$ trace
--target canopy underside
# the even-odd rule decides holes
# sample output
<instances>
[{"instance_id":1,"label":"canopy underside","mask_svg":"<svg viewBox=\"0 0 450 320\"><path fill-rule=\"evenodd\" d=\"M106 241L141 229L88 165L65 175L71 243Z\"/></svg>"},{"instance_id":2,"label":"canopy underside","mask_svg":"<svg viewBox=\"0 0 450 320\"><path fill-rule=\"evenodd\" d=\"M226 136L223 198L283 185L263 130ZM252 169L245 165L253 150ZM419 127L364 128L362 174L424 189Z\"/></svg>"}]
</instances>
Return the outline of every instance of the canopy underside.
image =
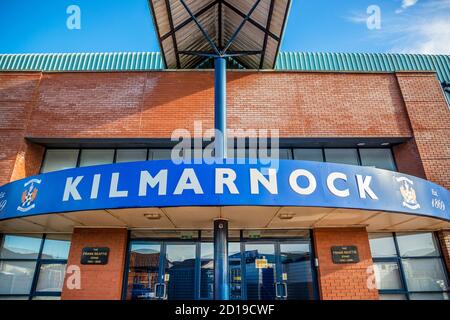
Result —
<instances>
[{"instance_id":1,"label":"canopy underside","mask_svg":"<svg viewBox=\"0 0 450 320\"><path fill-rule=\"evenodd\" d=\"M193 69L209 58L202 54L214 52L212 42L220 51L229 46L227 51L237 62L246 68L253 69L273 69L275 64L288 14L291 0L149 0L150 5L162 53L167 69Z\"/></svg>"},{"instance_id":2,"label":"canopy underside","mask_svg":"<svg viewBox=\"0 0 450 320\"><path fill-rule=\"evenodd\" d=\"M443 229L450 229L450 222L428 217L381 211L373 211L337 208L307 207L283 207L238 206L234 207L194 207L138 208L73 212L42 215L0 221L0 232L9 233L44 232L72 232L74 227L118 228L141 229L182 229L187 230L212 229L214 219L221 218L229 220L230 228L235 229L304 229L334 227L366 227L369 232L420 231L435 231Z\"/></svg>"}]
</instances>

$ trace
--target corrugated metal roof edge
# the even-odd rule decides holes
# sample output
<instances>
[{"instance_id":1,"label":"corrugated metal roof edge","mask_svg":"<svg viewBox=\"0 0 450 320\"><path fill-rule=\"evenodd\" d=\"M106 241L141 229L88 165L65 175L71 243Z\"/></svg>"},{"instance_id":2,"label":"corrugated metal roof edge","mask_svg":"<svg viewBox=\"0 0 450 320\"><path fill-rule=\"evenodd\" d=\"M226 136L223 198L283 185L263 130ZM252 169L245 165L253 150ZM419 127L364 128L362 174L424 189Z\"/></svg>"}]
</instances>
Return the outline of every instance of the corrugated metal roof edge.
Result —
<instances>
[{"instance_id":1,"label":"corrugated metal roof edge","mask_svg":"<svg viewBox=\"0 0 450 320\"><path fill-rule=\"evenodd\" d=\"M384 71L388 72L399 71L435 71L439 73L443 73L444 77L450 79L450 55L401 54L379 53L344 53L322 52L279 52L275 70L310 71ZM161 53L157 52L94 52L92 53L37 53L15 54L0 54L0 71L123 71L146 70L158 70L165 69Z\"/></svg>"}]
</instances>

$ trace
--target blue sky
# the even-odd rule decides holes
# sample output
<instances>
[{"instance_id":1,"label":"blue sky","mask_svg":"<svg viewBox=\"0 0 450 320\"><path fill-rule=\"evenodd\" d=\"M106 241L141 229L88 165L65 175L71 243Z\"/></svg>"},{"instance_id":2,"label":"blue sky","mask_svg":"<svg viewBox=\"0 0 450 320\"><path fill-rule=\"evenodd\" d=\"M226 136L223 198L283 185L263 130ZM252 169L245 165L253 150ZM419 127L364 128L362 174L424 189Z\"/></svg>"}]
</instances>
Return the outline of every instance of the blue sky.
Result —
<instances>
[{"instance_id":1,"label":"blue sky","mask_svg":"<svg viewBox=\"0 0 450 320\"><path fill-rule=\"evenodd\" d=\"M450 0L293 0L291 11L282 48L283 51L386 52L450 54ZM0 0L0 53L65 52L155 51L159 50L146 0ZM81 30L69 30L65 24L69 15L65 12L70 5L78 5L81 11ZM376 5L380 10L380 29L369 29L366 21L371 15L366 12L370 5Z\"/></svg>"}]
</instances>

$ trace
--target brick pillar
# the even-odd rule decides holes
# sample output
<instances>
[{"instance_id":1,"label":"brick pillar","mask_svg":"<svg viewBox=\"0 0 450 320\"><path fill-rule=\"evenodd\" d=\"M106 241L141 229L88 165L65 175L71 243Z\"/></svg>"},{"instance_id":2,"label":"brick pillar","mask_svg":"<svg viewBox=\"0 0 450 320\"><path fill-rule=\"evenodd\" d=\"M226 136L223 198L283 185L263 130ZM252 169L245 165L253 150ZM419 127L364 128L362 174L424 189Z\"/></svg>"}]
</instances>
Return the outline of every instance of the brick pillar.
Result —
<instances>
[{"instance_id":1,"label":"brick pillar","mask_svg":"<svg viewBox=\"0 0 450 320\"><path fill-rule=\"evenodd\" d=\"M449 275L450 273L450 230L444 230L439 232L439 239L441 246L442 253L445 261L448 273Z\"/></svg>"},{"instance_id":2,"label":"brick pillar","mask_svg":"<svg viewBox=\"0 0 450 320\"><path fill-rule=\"evenodd\" d=\"M22 145L20 150L17 155L15 163L11 177L11 181L22 179L27 177L39 174L45 150L45 147L26 141Z\"/></svg>"},{"instance_id":3,"label":"brick pillar","mask_svg":"<svg viewBox=\"0 0 450 320\"><path fill-rule=\"evenodd\" d=\"M73 274L66 274L66 278L62 292L61 300L120 300L121 296L125 262L128 233L126 229L98 229L76 228L73 233L67 267L76 265L80 268L81 282L80 289L69 289L67 285L71 283L70 278ZM80 265L81 252L84 247L107 247L110 249L108 263L105 265Z\"/></svg>"},{"instance_id":4,"label":"brick pillar","mask_svg":"<svg viewBox=\"0 0 450 320\"><path fill-rule=\"evenodd\" d=\"M403 98L413 134L415 143L417 147L424 171L426 179L450 189L450 129L448 124L450 123L450 111L440 83L434 73L401 72L396 75Z\"/></svg>"},{"instance_id":5,"label":"brick pillar","mask_svg":"<svg viewBox=\"0 0 450 320\"><path fill-rule=\"evenodd\" d=\"M321 299L326 300L378 300L378 293L377 289L369 289L367 285L367 280L370 275L367 270L373 265L368 238L368 234L365 228L324 228L313 230L316 257L319 259L318 278ZM360 262L351 264L334 264L332 260L331 249L332 246L351 246L357 246L359 254Z\"/></svg>"}]
</instances>

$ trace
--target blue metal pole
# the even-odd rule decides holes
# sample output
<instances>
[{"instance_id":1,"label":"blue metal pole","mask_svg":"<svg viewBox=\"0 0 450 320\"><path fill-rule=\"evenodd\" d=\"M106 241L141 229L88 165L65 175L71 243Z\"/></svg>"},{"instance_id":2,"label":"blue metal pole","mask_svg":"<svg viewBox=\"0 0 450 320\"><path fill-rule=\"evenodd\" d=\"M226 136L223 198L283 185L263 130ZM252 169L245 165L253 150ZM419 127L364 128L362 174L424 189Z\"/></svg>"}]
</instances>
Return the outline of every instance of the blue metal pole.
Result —
<instances>
[{"instance_id":1,"label":"blue metal pole","mask_svg":"<svg viewBox=\"0 0 450 320\"><path fill-rule=\"evenodd\" d=\"M228 221L224 220L215 220L214 223L214 300L229 300L229 288L228 247Z\"/></svg>"},{"instance_id":2,"label":"blue metal pole","mask_svg":"<svg viewBox=\"0 0 450 320\"><path fill-rule=\"evenodd\" d=\"M215 137L215 145L216 157L222 159L226 158L227 154L227 136L226 132L227 124L226 119L227 121L226 100L226 58L222 57L216 57L215 60L215 129L221 133L220 135Z\"/></svg>"}]
</instances>

